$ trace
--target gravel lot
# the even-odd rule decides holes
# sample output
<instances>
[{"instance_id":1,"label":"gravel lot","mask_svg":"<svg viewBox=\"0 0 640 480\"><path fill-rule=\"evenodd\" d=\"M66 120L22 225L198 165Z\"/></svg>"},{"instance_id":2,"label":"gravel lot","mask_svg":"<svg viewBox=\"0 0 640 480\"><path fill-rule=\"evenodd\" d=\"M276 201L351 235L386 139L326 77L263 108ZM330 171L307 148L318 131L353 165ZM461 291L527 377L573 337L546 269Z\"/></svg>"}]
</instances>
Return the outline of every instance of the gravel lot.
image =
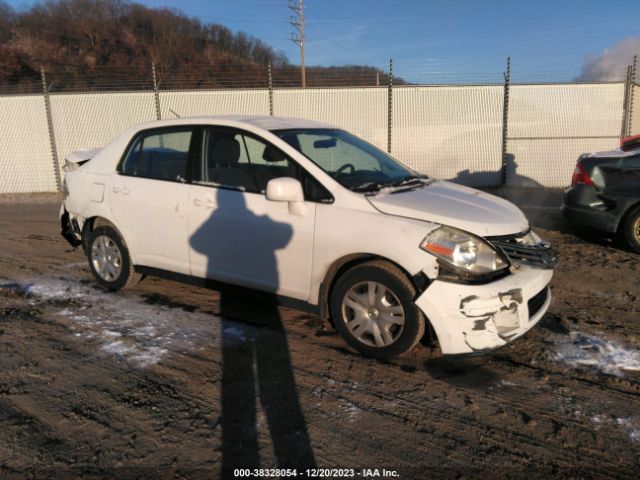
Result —
<instances>
[{"instance_id":1,"label":"gravel lot","mask_svg":"<svg viewBox=\"0 0 640 480\"><path fill-rule=\"evenodd\" d=\"M552 284L553 302L545 319L522 339L488 356L443 359L436 348L420 347L409 356L387 364L360 357L314 316L240 299L224 298L225 319L219 317L221 302L218 293L149 277L129 292L107 293L95 287L82 252L71 249L58 234L56 195L0 195L0 478L219 478L222 470L243 464L265 468L304 463L324 468L355 468L358 479L362 468L396 470L400 478L554 477L638 478L640 461L640 257L614 242L567 227L560 217L558 192L499 191L523 206L539 233L558 249L561 260Z\"/></svg>"}]
</instances>

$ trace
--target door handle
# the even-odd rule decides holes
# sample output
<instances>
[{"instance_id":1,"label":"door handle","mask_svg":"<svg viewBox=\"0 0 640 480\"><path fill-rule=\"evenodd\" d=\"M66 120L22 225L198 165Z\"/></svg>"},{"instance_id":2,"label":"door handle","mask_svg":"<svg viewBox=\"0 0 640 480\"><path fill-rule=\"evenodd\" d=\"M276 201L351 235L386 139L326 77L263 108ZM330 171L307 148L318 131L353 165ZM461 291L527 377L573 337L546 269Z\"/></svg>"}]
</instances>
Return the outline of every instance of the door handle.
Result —
<instances>
[{"instance_id":1,"label":"door handle","mask_svg":"<svg viewBox=\"0 0 640 480\"><path fill-rule=\"evenodd\" d=\"M112 189L113 192L117 194L120 193L124 195L126 195L129 193L129 189L127 187L121 186L113 186Z\"/></svg>"},{"instance_id":2,"label":"door handle","mask_svg":"<svg viewBox=\"0 0 640 480\"><path fill-rule=\"evenodd\" d=\"M204 198L200 197L202 198L195 198L193 201L194 205L198 206L199 207L203 207L211 209L215 207L215 203L212 199L208 198Z\"/></svg>"}]
</instances>

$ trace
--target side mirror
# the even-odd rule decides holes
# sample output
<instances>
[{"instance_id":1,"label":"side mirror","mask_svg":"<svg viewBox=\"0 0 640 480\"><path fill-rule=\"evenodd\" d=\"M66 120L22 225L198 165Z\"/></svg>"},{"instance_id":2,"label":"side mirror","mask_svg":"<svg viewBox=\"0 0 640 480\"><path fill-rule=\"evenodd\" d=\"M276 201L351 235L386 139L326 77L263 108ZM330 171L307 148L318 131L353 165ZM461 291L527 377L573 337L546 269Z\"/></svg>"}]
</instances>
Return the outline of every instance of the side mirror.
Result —
<instances>
[{"instance_id":1,"label":"side mirror","mask_svg":"<svg viewBox=\"0 0 640 480\"><path fill-rule=\"evenodd\" d=\"M304 215L305 210L304 195L301 183L296 179L288 177L283 177L270 180L267 185L266 192L266 198L271 201L282 202L289 202L289 213L296 215Z\"/></svg>"}]
</instances>

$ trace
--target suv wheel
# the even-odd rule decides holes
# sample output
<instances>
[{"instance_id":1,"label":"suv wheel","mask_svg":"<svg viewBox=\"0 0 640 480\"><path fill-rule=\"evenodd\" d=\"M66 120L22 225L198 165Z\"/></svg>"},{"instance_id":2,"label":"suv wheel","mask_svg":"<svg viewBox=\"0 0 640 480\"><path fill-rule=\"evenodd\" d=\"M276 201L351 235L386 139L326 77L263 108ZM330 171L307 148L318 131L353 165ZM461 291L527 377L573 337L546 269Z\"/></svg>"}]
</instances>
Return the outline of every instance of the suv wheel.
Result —
<instances>
[{"instance_id":1,"label":"suv wheel","mask_svg":"<svg viewBox=\"0 0 640 480\"><path fill-rule=\"evenodd\" d=\"M110 290L118 290L133 285L140 279L140 275L135 272L131 263L129 253L117 231L110 226L100 226L89 233L86 243L87 247L86 252L91 270L98 283Z\"/></svg>"},{"instance_id":2,"label":"suv wheel","mask_svg":"<svg viewBox=\"0 0 640 480\"><path fill-rule=\"evenodd\" d=\"M624 234L627 241L630 247L636 252L640 253L640 207L636 207L629 215L626 220L624 226Z\"/></svg>"},{"instance_id":3,"label":"suv wheel","mask_svg":"<svg viewBox=\"0 0 640 480\"><path fill-rule=\"evenodd\" d=\"M349 270L338 279L332 291L330 301L330 310L336 329L349 344L364 355L377 358L386 359L400 356L412 350L422 337L425 330L425 320L422 313L414 303L415 289L403 273L395 267L383 261L372 261L355 267Z\"/></svg>"}]
</instances>

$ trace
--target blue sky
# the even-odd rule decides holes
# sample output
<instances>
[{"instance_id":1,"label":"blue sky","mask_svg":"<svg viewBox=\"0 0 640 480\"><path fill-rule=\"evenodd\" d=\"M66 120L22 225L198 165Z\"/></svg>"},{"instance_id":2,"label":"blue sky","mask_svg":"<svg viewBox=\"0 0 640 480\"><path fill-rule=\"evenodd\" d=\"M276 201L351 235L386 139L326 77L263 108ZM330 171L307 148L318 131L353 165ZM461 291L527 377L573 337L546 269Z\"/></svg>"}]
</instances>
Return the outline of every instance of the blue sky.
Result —
<instances>
[{"instance_id":1,"label":"blue sky","mask_svg":"<svg viewBox=\"0 0 640 480\"><path fill-rule=\"evenodd\" d=\"M332 0L305 0L306 29L307 33L306 56L308 65L367 64L387 69L389 58L394 58L396 74L416 80L437 81L496 81L500 79L507 56L511 56L514 79L526 80L570 80L578 76L587 54L598 55L618 42L631 37L640 37L640 2L636 0ZM287 0L139 0L147 6L176 8L203 21L220 23L236 31L244 31L283 51L293 63L299 63L299 49L290 40L293 29L288 22L290 14ZM32 1L10 0L13 6L30 6Z\"/></svg>"}]
</instances>

